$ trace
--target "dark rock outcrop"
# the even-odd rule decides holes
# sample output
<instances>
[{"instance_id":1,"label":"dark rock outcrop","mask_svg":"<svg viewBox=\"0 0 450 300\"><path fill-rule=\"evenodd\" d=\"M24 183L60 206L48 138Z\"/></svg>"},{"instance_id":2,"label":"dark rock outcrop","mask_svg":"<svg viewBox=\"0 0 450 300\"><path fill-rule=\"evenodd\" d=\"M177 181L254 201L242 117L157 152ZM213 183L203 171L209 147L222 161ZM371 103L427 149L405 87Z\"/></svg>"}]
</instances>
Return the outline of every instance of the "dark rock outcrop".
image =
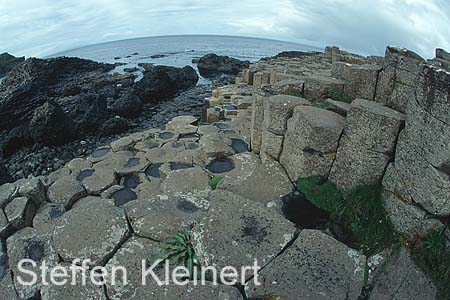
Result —
<instances>
[{"instance_id":1,"label":"dark rock outcrop","mask_svg":"<svg viewBox=\"0 0 450 300\"><path fill-rule=\"evenodd\" d=\"M48 59L30 58L14 67L7 75L0 85L0 148L5 156L11 155L20 148L38 143L46 145L60 145L76 138L84 138L89 135L103 135L114 134L125 131L129 128L129 122L122 118L134 118L142 114L144 102L149 103L169 98L182 91L195 85L199 79L196 71L190 67L181 68L145 65L144 78L136 84L134 74L109 74L116 66L77 58L59 57Z\"/></svg>"},{"instance_id":2,"label":"dark rock outcrop","mask_svg":"<svg viewBox=\"0 0 450 300\"><path fill-rule=\"evenodd\" d=\"M2 160L0 160L0 185L3 185L5 183L14 181L13 180L13 179L8 172Z\"/></svg>"},{"instance_id":3,"label":"dark rock outcrop","mask_svg":"<svg viewBox=\"0 0 450 300\"><path fill-rule=\"evenodd\" d=\"M298 58L306 56L316 55L320 53L316 52L312 52L294 51L284 51L279 53L273 57L271 58Z\"/></svg>"},{"instance_id":4,"label":"dark rock outcrop","mask_svg":"<svg viewBox=\"0 0 450 300\"><path fill-rule=\"evenodd\" d=\"M10 71L17 65L25 60L25 58L23 57L16 57L8 53L3 53L1 54L0 55L0 79L4 76Z\"/></svg>"},{"instance_id":5,"label":"dark rock outcrop","mask_svg":"<svg viewBox=\"0 0 450 300\"><path fill-rule=\"evenodd\" d=\"M199 59L193 61L197 62L197 66L200 74L205 77L210 77L223 74L233 75L237 75L241 71L249 67L250 63L249 61L244 61L226 56L219 56L215 54L207 54Z\"/></svg>"},{"instance_id":6,"label":"dark rock outcrop","mask_svg":"<svg viewBox=\"0 0 450 300\"><path fill-rule=\"evenodd\" d=\"M144 103L150 103L169 98L179 92L195 85L198 81L198 76L195 70L191 67L187 66L183 68L179 68L168 66L156 66L149 64L144 64L140 65L145 68L143 79L138 82L134 85L134 95L138 96Z\"/></svg>"}]
</instances>

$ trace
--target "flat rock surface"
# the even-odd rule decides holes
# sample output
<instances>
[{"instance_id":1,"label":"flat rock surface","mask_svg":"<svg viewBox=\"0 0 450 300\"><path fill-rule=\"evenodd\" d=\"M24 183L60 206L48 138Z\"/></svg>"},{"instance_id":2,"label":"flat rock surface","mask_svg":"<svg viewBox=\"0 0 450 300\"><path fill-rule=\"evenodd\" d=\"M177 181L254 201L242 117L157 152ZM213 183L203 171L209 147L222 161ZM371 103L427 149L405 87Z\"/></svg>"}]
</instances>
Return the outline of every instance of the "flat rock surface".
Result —
<instances>
[{"instance_id":1,"label":"flat rock surface","mask_svg":"<svg viewBox=\"0 0 450 300\"><path fill-rule=\"evenodd\" d=\"M303 230L293 245L261 271L259 280L263 285L255 286L251 280L250 285L246 288L250 297L263 297L267 295L277 296L287 300L296 300L300 297L306 299L358 299L364 285L364 271L366 259L363 255L319 231L313 230Z\"/></svg>"},{"instance_id":2,"label":"flat rock surface","mask_svg":"<svg viewBox=\"0 0 450 300\"><path fill-rule=\"evenodd\" d=\"M55 230L53 244L56 250L65 262L71 262L77 258L83 260L90 259L94 265L105 263L109 256L130 236L130 229L128 226L125 213L122 209L107 205L98 206L95 202L90 204L77 207L64 215L60 225Z\"/></svg>"}]
</instances>

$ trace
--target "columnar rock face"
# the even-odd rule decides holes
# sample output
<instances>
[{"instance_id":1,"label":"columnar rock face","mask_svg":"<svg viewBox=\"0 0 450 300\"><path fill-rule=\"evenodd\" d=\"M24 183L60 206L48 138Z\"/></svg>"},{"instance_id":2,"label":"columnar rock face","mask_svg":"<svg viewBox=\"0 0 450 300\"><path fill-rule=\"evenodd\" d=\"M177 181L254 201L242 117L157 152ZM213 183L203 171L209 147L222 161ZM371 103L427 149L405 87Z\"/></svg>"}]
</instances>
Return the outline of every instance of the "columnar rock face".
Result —
<instances>
[{"instance_id":1,"label":"columnar rock face","mask_svg":"<svg viewBox=\"0 0 450 300\"><path fill-rule=\"evenodd\" d=\"M405 128L399 138L395 159L383 183L386 195L386 202L389 207L395 207L404 211L415 211L414 215L404 213L405 219L401 220L399 214L391 213L390 216L397 229L410 237L421 232L439 225L438 221L429 218L428 214L436 216L448 216L450 212L450 176L450 161L448 155L450 151L450 118L448 114L450 93L448 89L450 82L450 73L428 66L423 66L415 90L416 97L408 104ZM406 228L401 226L404 223L410 224Z\"/></svg>"},{"instance_id":2,"label":"columnar rock face","mask_svg":"<svg viewBox=\"0 0 450 300\"><path fill-rule=\"evenodd\" d=\"M262 139L262 124L264 120L264 99L272 94L270 92L264 89L259 89L261 90L256 90L253 94L253 101L251 111L252 111L251 122L251 128L250 126L251 134L251 148L254 153L259 153L261 149Z\"/></svg>"},{"instance_id":3,"label":"columnar rock face","mask_svg":"<svg viewBox=\"0 0 450 300\"><path fill-rule=\"evenodd\" d=\"M419 299L435 299L436 295L436 288L430 280L414 263L410 255L405 248L401 248L400 252L392 257L384 270L378 275L378 279L373 289L369 298L371 300L398 299L398 300Z\"/></svg>"},{"instance_id":4,"label":"columnar rock face","mask_svg":"<svg viewBox=\"0 0 450 300\"><path fill-rule=\"evenodd\" d=\"M287 121L292 115L294 108L298 106L310 105L310 102L302 98L288 95L276 95L264 99L264 120L262 126L262 142L261 151L267 155L277 160L279 159L282 150L285 132L287 128Z\"/></svg>"},{"instance_id":5,"label":"columnar rock face","mask_svg":"<svg viewBox=\"0 0 450 300\"><path fill-rule=\"evenodd\" d=\"M333 112L318 108L305 106L298 106L294 108L293 116L288 121L283 150L281 155L280 162L287 171L289 176L292 181L296 181L299 177L306 177L316 175L327 176L333 163L341 134L345 124L345 118L338 114Z\"/></svg>"},{"instance_id":6,"label":"columnar rock face","mask_svg":"<svg viewBox=\"0 0 450 300\"><path fill-rule=\"evenodd\" d=\"M413 98L416 82L415 82L420 69L420 65L425 62L419 55L411 51L394 47L388 47L386 51L384 65L379 77L375 99L375 100L401 112L405 112L409 100Z\"/></svg>"},{"instance_id":7,"label":"columnar rock face","mask_svg":"<svg viewBox=\"0 0 450 300\"><path fill-rule=\"evenodd\" d=\"M344 78L345 84L343 92L347 96L353 99L361 99L374 100L376 92L378 78L381 67L374 65L352 65L345 68L344 73Z\"/></svg>"},{"instance_id":8,"label":"columnar rock face","mask_svg":"<svg viewBox=\"0 0 450 300\"><path fill-rule=\"evenodd\" d=\"M313 99L320 99L323 95L327 95L329 91L330 92L338 92L342 93L344 88L344 82L341 80L333 78L326 76L313 74L308 76L305 80L305 97L308 99L312 98Z\"/></svg>"},{"instance_id":9,"label":"columnar rock face","mask_svg":"<svg viewBox=\"0 0 450 300\"><path fill-rule=\"evenodd\" d=\"M350 110L347 115L345 130L340 142L335 161L331 170L329 179L343 190L349 190L359 185L368 184L380 181L383 175L388 162L393 159L394 155L396 142L399 132L403 125L405 116L403 114L375 102L359 99L352 101Z\"/></svg>"},{"instance_id":10,"label":"columnar rock face","mask_svg":"<svg viewBox=\"0 0 450 300\"><path fill-rule=\"evenodd\" d=\"M313 230L303 230L299 237L283 256L276 259L260 273L261 286L256 286L252 284L247 288L251 297L264 297L264 295L275 295L287 300L296 300L302 297L309 299L358 299L364 284L364 273L366 258L358 252L335 240L331 237L319 231ZM289 268L293 265L297 266L293 273Z\"/></svg>"}]
</instances>

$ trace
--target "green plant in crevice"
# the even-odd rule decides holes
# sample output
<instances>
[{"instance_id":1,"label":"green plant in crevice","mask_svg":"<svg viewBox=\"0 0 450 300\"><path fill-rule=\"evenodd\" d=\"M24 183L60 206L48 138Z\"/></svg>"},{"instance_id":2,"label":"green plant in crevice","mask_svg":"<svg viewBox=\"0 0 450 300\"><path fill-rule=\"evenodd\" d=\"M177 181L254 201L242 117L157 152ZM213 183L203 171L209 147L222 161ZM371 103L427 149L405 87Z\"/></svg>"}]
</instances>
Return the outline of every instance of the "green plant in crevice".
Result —
<instances>
[{"instance_id":1,"label":"green plant in crevice","mask_svg":"<svg viewBox=\"0 0 450 300\"><path fill-rule=\"evenodd\" d=\"M398 237L394 230L392 225L384 209L381 192L381 186L377 184L359 186L353 189L344 195L344 200L341 206L333 213L332 217L333 221L341 224L352 233L352 237L364 253L368 256L375 254L382 250L387 248L398 242Z\"/></svg>"},{"instance_id":2,"label":"green plant in crevice","mask_svg":"<svg viewBox=\"0 0 450 300\"><path fill-rule=\"evenodd\" d=\"M333 108L333 105L330 104L325 102L312 100L311 103L312 106L317 108L326 109L324 110L329 110Z\"/></svg>"},{"instance_id":3,"label":"green plant in crevice","mask_svg":"<svg viewBox=\"0 0 450 300\"><path fill-rule=\"evenodd\" d=\"M343 200L342 195L339 191L334 184L325 180L320 176L310 176L312 177L300 178L297 182L297 189L303 193L309 201L319 208L328 212L331 213L335 212L341 205Z\"/></svg>"},{"instance_id":4,"label":"green plant in crevice","mask_svg":"<svg viewBox=\"0 0 450 300\"><path fill-rule=\"evenodd\" d=\"M332 91L328 92L329 97L333 99L334 100L343 102L348 103L352 103L353 99L344 94L344 93L336 91Z\"/></svg>"},{"instance_id":5,"label":"green plant in crevice","mask_svg":"<svg viewBox=\"0 0 450 300\"><path fill-rule=\"evenodd\" d=\"M166 240L162 245L162 249L161 253L152 257L148 261L149 265L152 265L159 260L165 261L168 260L171 265L177 265L182 262L189 271L190 279L193 279L194 269L200 269L200 263L195 253L192 242L192 238L191 229L193 228L193 224L191 226L179 232L174 236Z\"/></svg>"},{"instance_id":6,"label":"green plant in crevice","mask_svg":"<svg viewBox=\"0 0 450 300\"><path fill-rule=\"evenodd\" d=\"M442 229L444 230L432 231L422 240L417 241L413 247L412 251L415 262L423 271L429 275L438 290L437 299L447 300L450 299L450 251L449 242L445 235L445 231L447 228Z\"/></svg>"},{"instance_id":7,"label":"green plant in crevice","mask_svg":"<svg viewBox=\"0 0 450 300\"><path fill-rule=\"evenodd\" d=\"M302 92L288 92L287 95L298 97L304 98L304 93Z\"/></svg>"},{"instance_id":8,"label":"green plant in crevice","mask_svg":"<svg viewBox=\"0 0 450 300\"><path fill-rule=\"evenodd\" d=\"M216 190L218 183L224 178L221 176L215 176L208 182L210 183L208 183L212 190Z\"/></svg>"}]
</instances>

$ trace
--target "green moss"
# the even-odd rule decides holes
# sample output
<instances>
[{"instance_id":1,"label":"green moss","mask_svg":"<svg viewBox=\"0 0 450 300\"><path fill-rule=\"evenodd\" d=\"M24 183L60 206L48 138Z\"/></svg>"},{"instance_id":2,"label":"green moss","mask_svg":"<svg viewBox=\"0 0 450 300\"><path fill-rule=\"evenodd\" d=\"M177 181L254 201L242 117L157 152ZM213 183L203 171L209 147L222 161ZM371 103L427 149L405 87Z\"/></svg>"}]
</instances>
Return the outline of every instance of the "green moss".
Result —
<instances>
[{"instance_id":1,"label":"green moss","mask_svg":"<svg viewBox=\"0 0 450 300\"><path fill-rule=\"evenodd\" d=\"M311 105L314 107L320 108L322 109L329 110L334 107L330 104L325 102L315 101L311 101Z\"/></svg>"},{"instance_id":2,"label":"green moss","mask_svg":"<svg viewBox=\"0 0 450 300\"><path fill-rule=\"evenodd\" d=\"M413 250L413 256L417 265L426 273L430 276L433 282L438 289L438 294L437 299L450 299L450 250L447 245L447 240L444 234L444 230L432 232L415 246Z\"/></svg>"},{"instance_id":3,"label":"green moss","mask_svg":"<svg viewBox=\"0 0 450 300\"><path fill-rule=\"evenodd\" d=\"M328 93L329 97L333 99L334 100L348 103L352 103L353 99L349 97L343 93L341 92L332 91Z\"/></svg>"},{"instance_id":4,"label":"green moss","mask_svg":"<svg viewBox=\"0 0 450 300\"><path fill-rule=\"evenodd\" d=\"M221 176L215 176L208 182L210 183L208 183L210 187L214 190L216 190L218 183L224 178Z\"/></svg>"},{"instance_id":5,"label":"green moss","mask_svg":"<svg viewBox=\"0 0 450 300\"><path fill-rule=\"evenodd\" d=\"M298 190L305 194L306 198L316 206L330 213L336 211L340 206L342 202L342 194L338 190L335 185L322 179L320 176L311 176L313 177L301 178L298 180L297 185Z\"/></svg>"},{"instance_id":6,"label":"green moss","mask_svg":"<svg viewBox=\"0 0 450 300\"><path fill-rule=\"evenodd\" d=\"M298 97L304 98L304 93L302 92L290 92L286 94L288 95Z\"/></svg>"},{"instance_id":7,"label":"green moss","mask_svg":"<svg viewBox=\"0 0 450 300\"><path fill-rule=\"evenodd\" d=\"M342 205L333 215L333 221L339 223L352 233L354 241L359 244L361 249L367 256L375 254L386 248L387 248L398 242L398 238L385 212L381 194L381 187L378 183L371 185L366 185L357 187L346 194Z\"/></svg>"}]
</instances>

